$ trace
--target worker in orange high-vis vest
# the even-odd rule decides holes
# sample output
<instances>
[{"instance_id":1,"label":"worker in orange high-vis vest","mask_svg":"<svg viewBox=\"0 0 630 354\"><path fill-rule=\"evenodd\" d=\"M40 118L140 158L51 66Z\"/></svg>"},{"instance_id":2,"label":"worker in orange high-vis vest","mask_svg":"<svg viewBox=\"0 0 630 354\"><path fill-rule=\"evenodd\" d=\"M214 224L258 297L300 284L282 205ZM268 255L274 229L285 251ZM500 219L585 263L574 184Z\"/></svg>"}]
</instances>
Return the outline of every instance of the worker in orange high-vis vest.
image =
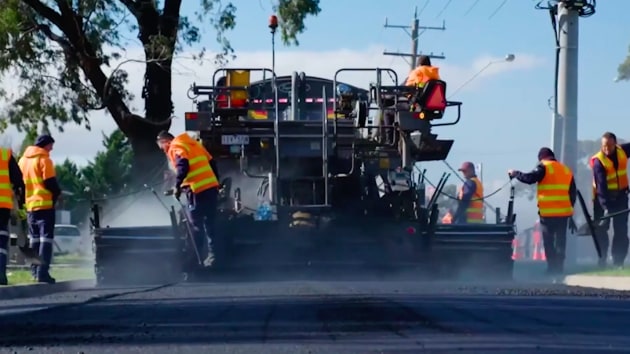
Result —
<instances>
[{"instance_id":1,"label":"worker in orange high-vis vest","mask_svg":"<svg viewBox=\"0 0 630 354\"><path fill-rule=\"evenodd\" d=\"M547 264L547 274L561 274L564 270L566 247L567 228L570 224L570 220L573 215L573 208L577 195L577 190L572 172L567 166L556 160L555 155L551 149L544 147L539 150L538 157L539 163L533 171L526 173L514 170L508 170L509 176L515 178L519 181L526 184L537 184L537 200L539 211L539 220Z\"/></svg>"},{"instance_id":2,"label":"worker in orange high-vis vest","mask_svg":"<svg viewBox=\"0 0 630 354\"><path fill-rule=\"evenodd\" d=\"M197 249L201 252L205 250L206 255L204 265L210 267L214 262L214 258L216 253L218 263L223 263L224 245L215 232L215 220L220 183L218 178L216 162L202 144L192 138L184 132L176 137L169 133L164 131L159 133L157 138L159 146L166 154L172 168L176 170L176 181L173 190L175 197L179 199L182 192L186 192L189 208L189 215L192 223Z\"/></svg>"},{"instance_id":3,"label":"worker in orange high-vis vest","mask_svg":"<svg viewBox=\"0 0 630 354\"><path fill-rule=\"evenodd\" d=\"M630 143L618 144L615 134L607 132L602 135L600 151L591 158L590 163L593 173L594 187L594 215L596 219L608 214L627 209L628 205L628 194L629 186L627 173L628 163L628 156L630 156ZM623 213L612 218L613 234L611 253L614 267L622 267L627 256L629 244L628 235L628 213ZM606 266L609 244L608 231L611 222L609 218L599 222L599 241L602 254L600 261L600 266Z\"/></svg>"},{"instance_id":4,"label":"worker in orange high-vis vest","mask_svg":"<svg viewBox=\"0 0 630 354\"><path fill-rule=\"evenodd\" d=\"M481 182L476 175L474 163L470 162L464 162L460 168L465 180L459 191L458 198L459 203L452 222L456 224L475 223L484 223L485 221L484 215L483 186Z\"/></svg>"},{"instance_id":5,"label":"worker in orange high-vis vest","mask_svg":"<svg viewBox=\"0 0 630 354\"><path fill-rule=\"evenodd\" d=\"M432 66L430 58L425 55L421 55L418 59L419 64L415 69L411 71L405 83L405 86L413 86L421 88L430 80L440 80L439 67Z\"/></svg>"},{"instance_id":6,"label":"worker in orange high-vis vest","mask_svg":"<svg viewBox=\"0 0 630 354\"><path fill-rule=\"evenodd\" d=\"M25 187L25 206L28 216L30 244L33 249L38 249L42 264L38 266L31 265L33 276L38 282L55 283L55 279L50 276L49 271L53 253L55 214L55 205L61 194L61 190L57 182L54 164L50 157L55 141L50 135L41 135L35 140L35 145L27 147L18 163L23 175Z\"/></svg>"},{"instance_id":7,"label":"worker in orange high-vis vest","mask_svg":"<svg viewBox=\"0 0 630 354\"><path fill-rule=\"evenodd\" d=\"M7 148L0 148L0 285L7 285L6 267L9 255L9 243L10 237L9 228L9 224L12 208L19 208L20 217L26 218L26 212L21 208L25 201L23 176L17 162L14 157L11 150ZM14 196L19 205L14 205Z\"/></svg>"}]
</instances>

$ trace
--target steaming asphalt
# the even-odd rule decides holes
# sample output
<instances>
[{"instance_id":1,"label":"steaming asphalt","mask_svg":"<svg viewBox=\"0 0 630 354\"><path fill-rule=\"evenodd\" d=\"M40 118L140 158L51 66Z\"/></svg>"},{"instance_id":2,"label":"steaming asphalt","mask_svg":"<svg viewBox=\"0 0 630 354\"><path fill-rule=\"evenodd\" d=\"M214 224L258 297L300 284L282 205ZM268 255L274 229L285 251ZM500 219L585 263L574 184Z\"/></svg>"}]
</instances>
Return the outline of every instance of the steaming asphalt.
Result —
<instances>
[{"instance_id":1,"label":"steaming asphalt","mask_svg":"<svg viewBox=\"0 0 630 354\"><path fill-rule=\"evenodd\" d=\"M254 280L239 282L186 283L151 288L82 290L47 296L43 298L5 301L0 303L0 352L17 353L259 353L470 353L576 353L627 352L630 344L630 293L579 289L537 281L528 283L431 283L406 279L384 280L366 278L362 280Z\"/></svg>"}]
</instances>

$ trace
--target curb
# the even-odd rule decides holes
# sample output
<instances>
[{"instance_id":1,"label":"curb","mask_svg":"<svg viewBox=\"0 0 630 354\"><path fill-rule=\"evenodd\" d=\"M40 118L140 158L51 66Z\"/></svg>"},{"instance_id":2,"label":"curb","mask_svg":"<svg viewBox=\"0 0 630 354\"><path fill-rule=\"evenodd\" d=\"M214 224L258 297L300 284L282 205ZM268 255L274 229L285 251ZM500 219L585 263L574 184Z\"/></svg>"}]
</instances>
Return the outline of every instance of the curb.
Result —
<instances>
[{"instance_id":1,"label":"curb","mask_svg":"<svg viewBox=\"0 0 630 354\"><path fill-rule=\"evenodd\" d=\"M604 289L622 291L630 291L630 277L620 276L610 276L576 275L570 275L565 277L563 283L569 286L585 287L589 288Z\"/></svg>"},{"instance_id":2,"label":"curb","mask_svg":"<svg viewBox=\"0 0 630 354\"><path fill-rule=\"evenodd\" d=\"M69 291L94 287L96 283L94 279L80 279L82 280L63 281L53 284L32 284L8 286L0 286L0 300L7 300L20 298L24 298L45 296L50 294Z\"/></svg>"}]
</instances>

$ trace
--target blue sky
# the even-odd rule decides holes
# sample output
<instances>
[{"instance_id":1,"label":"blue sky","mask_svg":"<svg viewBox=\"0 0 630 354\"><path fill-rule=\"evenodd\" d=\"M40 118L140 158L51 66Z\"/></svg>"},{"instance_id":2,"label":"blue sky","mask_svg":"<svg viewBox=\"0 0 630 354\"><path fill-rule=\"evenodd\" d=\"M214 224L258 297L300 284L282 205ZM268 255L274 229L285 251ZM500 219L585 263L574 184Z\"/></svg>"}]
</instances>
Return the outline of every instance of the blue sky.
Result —
<instances>
[{"instance_id":1,"label":"blue sky","mask_svg":"<svg viewBox=\"0 0 630 354\"><path fill-rule=\"evenodd\" d=\"M414 8L423 9L420 15L421 25L438 26L445 20L447 31L425 31L420 38L420 51L446 54L446 60L433 62L440 66L452 92L476 73L493 58L500 58L509 53L516 53L516 62L496 64L455 95L454 99L464 102L461 124L436 131L442 136L456 140L448 162L455 167L463 161L469 160L484 165L484 180L487 192L504 183L507 169L512 168L527 170L535 166L537 149L550 144L551 112L547 102L553 93L555 43L548 13L534 9L535 0L508 0L496 14L490 17L504 0L482 0L466 15L474 0L452 0L441 16L437 16L448 0L402 0L388 1L322 0L320 16L306 20L307 31L299 37L301 44L298 48L278 47L278 71L282 74L298 70L318 76L331 76L338 67L364 67L383 66L395 68L400 76L405 77L409 68L402 58L382 56L383 49L406 51L410 49L410 39L401 29L383 29L385 17L393 24L411 24ZM612 130L622 137L629 135L622 129L628 111L624 101L630 92L630 83L613 83L618 64L624 59L630 44L630 22L626 19L630 10L630 1L623 0L600 1L595 16L580 19L579 94L579 136L583 139L596 139L604 130ZM271 1L233 0L238 10L236 29L229 34L238 58L234 65L266 66L270 61L270 44L267 21L272 11ZM59 160L68 157L80 163L92 157L102 146L93 142L100 141L100 131L109 132L115 128L110 118L96 112L92 117L93 133L78 127L66 127L66 134L57 134L58 142L53 157ZM177 62L173 86L176 116L180 116L192 106L185 91L192 82L209 83L214 67L210 62L195 66L182 52ZM207 30L202 45L187 50L196 51L203 45L211 50L217 48L212 31ZM437 180L446 167L441 163L430 163L431 179ZM132 75L130 88L138 95L142 82L142 75ZM498 206L504 206L508 195L506 190L489 200ZM518 202L530 214L527 218L535 218L535 205ZM130 48L127 58L142 59L139 48ZM142 73L142 65L126 64L127 71ZM175 119L173 125L173 131L183 131L183 120ZM184 12L190 13L197 2L188 0ZM360 83L366 84L370 80L361 77ZM140 101L134 105L142 113Z\"/></svg>"}]
</instances>

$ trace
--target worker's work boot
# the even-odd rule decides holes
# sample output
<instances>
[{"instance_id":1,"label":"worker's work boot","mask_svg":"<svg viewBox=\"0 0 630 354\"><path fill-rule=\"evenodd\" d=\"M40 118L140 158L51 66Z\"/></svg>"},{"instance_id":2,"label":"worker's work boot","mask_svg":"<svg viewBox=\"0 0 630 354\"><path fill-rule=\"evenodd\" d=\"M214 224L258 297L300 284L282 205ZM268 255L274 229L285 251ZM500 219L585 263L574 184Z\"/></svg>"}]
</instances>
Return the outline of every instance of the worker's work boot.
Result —
<instances>
[{"instance_id":1,"label":"worker's work boot","mask_svg":"<svg viewBox=\"0 0 630 354\"><path fill-rule=\"evenodd\" d=\"M213 252L210 250L208 253L208 255L204 261L203 260L203 265L206 267L210 267L214 264L214 260L215 260Z\"/></svg>"},{"instance_id":2,"label":"worker's work boot","mask_svg":"<svg viewBox=\"0 0 630 354\"><path fill-rule=\"evenodd\" d=\"M52 277L50 276L49 271L49 266L46 264L42 264L44 265L39 266L37 272L36 281L39 283L55 284L56 280Z\"/></svg>"}]
</instances>

